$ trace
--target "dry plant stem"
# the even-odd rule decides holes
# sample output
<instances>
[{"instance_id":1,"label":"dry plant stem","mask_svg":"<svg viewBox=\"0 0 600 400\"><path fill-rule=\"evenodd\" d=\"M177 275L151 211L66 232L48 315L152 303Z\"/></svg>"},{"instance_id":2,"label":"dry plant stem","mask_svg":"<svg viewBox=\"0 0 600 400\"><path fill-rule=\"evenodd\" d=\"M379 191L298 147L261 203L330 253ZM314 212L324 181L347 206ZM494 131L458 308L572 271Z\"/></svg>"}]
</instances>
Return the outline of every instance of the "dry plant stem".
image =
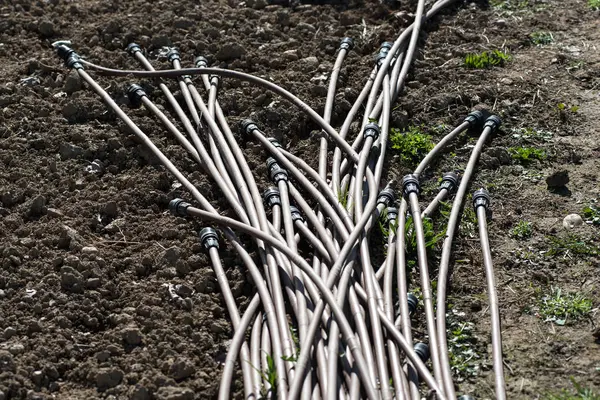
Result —
<instances>
[{"instance_id":1,"label":"dry plant stem","mask_svg":"<svg viewBox=\"0 0 600 400\"><path fill-rule=\"evenodd\" d=\"M75 68L78 74L103 100L111 110L113 110L116 114L151 151L165 167L168 171L172 173L202 206L210 213L218 215L217 211L211 205L191 182L184 177L181 173L154 144L133 122L102 88L81 68ZM270 295L254 262L240 243L238 239L231 229L226 228L222 231L231 242L235 249L243 260L254 280L259 294L268 323L273 329L277 329L277 322L275 318L273 302ZM280 399L287 399L287 384L284 378L285 366L280 360L282 356L281 341L278 333L274 332L271 337L275 357L276 369L282 373L278 375L278 395L284 396ZM229 391L230 383L225 385Z\"/></svg>"},{"instance_id":2,"label":"dry plant stem","mask_svg":"<svg viewBox=\"0 0 600 400\"><path fill-rule=\"evenodd\" d=\"M446 331L446 293L449 276L449 267L453 241L457 228L462 206L470 180L474 171L477 161L487 139L491 132L491 127L485 127L482 132L471 154L455 196L449 218L443 245L438 272L438 276L436 320L439 338L440 358L442 369L445 376L445 381L451 384L452 380L448 350Z\"/></svg>"},{"instance_id":3,"label":"dry plant stem","mask_svg":"<svg viewBox=\"0 0 600 400\"><path fill-rule=\"evenodd\" d=\"M495 385L496 399L501 400L506 400L506 393L503 364L502 349L501 326L500 317L492 257L490 248L487 225L487 217L485 207L479 206L476 211L482 251L486 275L487 286L490 309L492 329L492 355L495 378Z\"/></svg>"}]
</instances>

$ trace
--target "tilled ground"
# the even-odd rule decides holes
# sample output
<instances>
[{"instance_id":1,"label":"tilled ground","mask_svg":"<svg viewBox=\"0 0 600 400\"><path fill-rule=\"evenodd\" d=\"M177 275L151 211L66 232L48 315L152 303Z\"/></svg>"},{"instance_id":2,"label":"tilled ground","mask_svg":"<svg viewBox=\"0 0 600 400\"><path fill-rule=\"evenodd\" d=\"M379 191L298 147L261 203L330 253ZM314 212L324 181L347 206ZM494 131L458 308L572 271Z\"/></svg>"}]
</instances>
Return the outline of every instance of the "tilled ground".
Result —
<instances>
[{"instance_id":1,"label":"tilled ground","mask_svg":"<svg viewBox=\"0 0 600 400\"><path fill-rule=\"evenodd\" d=\"M322 112L327 81L341 37L352 36L357 44L343 67L332 122L337 127L362 87L381 41L394 39L408 23L416 2L403 2L398 9L372 2L331 5L305 4L292 9L256 0L245 2L83 1L13 2L0 6L0 263L0 399L76 398L207 399L215 397L231 328L213 274L197 238L198 223L172 217L165 212L169 199L186 194L96 97L59 63L49 44L57 39L70 39L79 53L103 65L126 69L138 66L122 49L133 40L143 46L157 67L167 67L159 55L161 46L178 46L188 66L196 55L208 56L211 65L237 69L271 78ZM474 107L486 107L503 117L503 129L486 147L473 187L486 186L493 195L494 220L490 226L501 305L509 398L543 398L547 393L570 387L569 376L585 387L600 386L600 353L594 335L600 275L598 227L586 226L567 232L561 220L599 198L599 158L600 16L581 1L458 2L427 25L411 78L391 117L395 128L419 126L439 139L441 123L452 127ZM469 360L456 364L460 393L471 393L479 399L493 398L487 301L481 258L473 221L464 217L456 251L450 298L457 326L469 326ZM233 127L240 118L251 117L299 156L316 166L316 126L289 104L245 83L223 80L219 99ZM229 212L218 191L144 110L128 110L133 118L221 211ZM569 321L563 326L544 321L535 313L540 298L554 288L581 293L592 300L594 310L582 322ZM464 137L425 175L429 198L442 171L463 168L474 138ZM234 253L222 252L235 297L243 308L254 291ZM482 70L465 69L463 62L466 53L504 48L513 58L502 67ZM544 132L534 144L546 151L548 158L523 164L514 160L508 149L523 144L525 132ZM263 153L258 145L239 137L260 184L267 186ZM129 80L100 78L101 84L127 109L123 88ZM544 178L565 169L571 180L562 190L549 191ZM391 150L387 178L398 178L411 169ZM534 226L532 238L517 241L508 234L523 219ZM533 45L531 33L552 32L553 43ZM149 93L158 86L156 81L143 81ZM155 89L153 98L164 107L164 101ZM572 239L586 248L569 246Z\"/></svg>"}]
</instances>

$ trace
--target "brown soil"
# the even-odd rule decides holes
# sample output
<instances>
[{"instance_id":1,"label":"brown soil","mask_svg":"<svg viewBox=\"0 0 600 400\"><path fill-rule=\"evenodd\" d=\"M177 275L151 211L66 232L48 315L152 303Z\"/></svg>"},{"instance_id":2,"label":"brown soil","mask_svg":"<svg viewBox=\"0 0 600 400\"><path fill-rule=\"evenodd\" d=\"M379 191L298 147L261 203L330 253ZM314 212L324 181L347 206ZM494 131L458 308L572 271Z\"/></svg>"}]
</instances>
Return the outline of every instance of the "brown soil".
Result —
<instances>
[{"instance_id":1,"label":"brown soil","mask_svg":"<svg viewBox=\"0 0 600 400\"><path fill-rule=\"evenodd\" d=\"M167 64L156 60L160 46L176 45L189 66L195 55L205 55L212 64L270 77L321 111L325 102L323 89L341 37L352 36L357 44L343 68L332 124L337 127L362 86L380 42L394 39L407 24L415 2L403 2L399 10L372 1L333 5L306 4L293 9L275 5L261 8L261 1L239 2L47 1L15 1L0 6L0 265L0 399L84 398L137 399L214 399L231 329L214 277L197 239L198 223L171 217L165 211L168 200L185 194L104 105L60 64L49 43L69 38L79 53L100 64L120 68L138 67L122 49L133 40L142 45L159 68ZM493 197L494 219L490 227L501 307L509 398L543 398L546 393L571 387L570 376L584 387L600 387L600 351L593 335L600 296L599 227L585 226L571 233L592 250L583 255L567 250L550 257L547 251L568 237L562 218L600 198L600 131L598 127L600 104L600 15L581 0L505 2L495 8L484 2L459 2L428 23L410 81L392 116L395 128L422 124L429 131L443 123L452 127L474 107L485 106L503 118L503 131L489 142L472 187L487 186ZM462 321L473 321L479 369L476 376L465 376L458 389L479 399L494 398L484 275L476 231L465 218L456 248L450 300ZM293 151L315 165L315 126L286 102L248 85L225 79L219 97L233 127L240 118L252 117ZM553 287L583 294L594 302L590 317L559 326L536 316L536 304ZM227 208L213 186L144 110L128 110L135 120L224 213ZM549 158L522 166L505 153L507 148L523 145L516 135L525 128L552 133L536 146L546 150ZM465 139L454 146L426 176L430 194L443 170L464 168L472 139ZM467 53L506 48L513 58L502 67L480 70L466 69L462 63ZM233 253L222 251L237 301L244 306L254 291ZM264 156L257 143L243 143L260 183L266 186ZM119 104L128 105L122 89L127 80L98 78ZM568 189L549 191L544 178L563 168L569 175ZM525 240L512 239L508 233L521 219L533 223L533 236ZM532 45L530 34L541 31L552 32L554 43L541 46ZM398 165L392 151L388 179L398 178L410 169ZM168 285L180 285L177 290L187 302L172 302ZM103 164L103 173L89 173L95 159ZM146 89L156 88L156 82L144 81ZM155 92L155 100L164 106L164 99Z\"/></svg>"}]
</instances>

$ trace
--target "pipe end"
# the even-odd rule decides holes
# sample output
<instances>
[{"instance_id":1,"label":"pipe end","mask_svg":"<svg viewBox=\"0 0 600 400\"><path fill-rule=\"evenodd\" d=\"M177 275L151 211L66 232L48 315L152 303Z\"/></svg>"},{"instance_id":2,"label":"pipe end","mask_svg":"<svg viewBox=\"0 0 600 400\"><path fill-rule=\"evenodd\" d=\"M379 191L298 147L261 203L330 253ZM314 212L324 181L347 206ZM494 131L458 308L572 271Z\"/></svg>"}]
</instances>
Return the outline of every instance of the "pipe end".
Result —
<instances>
[{"instance_id":1,"label":"pipe end","mask_svg":"<svg viewBox=\"0 0 600 400\"><path fill-rule=\"evenodd\" d=\"M492 115L487 118L485 122L484 127L490 127L492 132L495 132L501 125L501 118L496 115Z\"/></svg>"},{"instance_id":2,"label":"pipe end","mask_svg":"<svg viewBox=\"0 0 600 400\"><path fill-rule=\"evenodd\" d=\"M208 61L205 57L201 56L197 56L194 61L194 65L198 68L206 68L208 65Z\"/></svg>"},{"instance_id":3,"label":"pipe end","mask_svg":"<svg viewBox=\"0 0 600 400\"><path fill-rule=\"evenodd\" d=\"M202 229L199 233L200 240L202 244L205 248L207 250L213 247L219 249L219 244L217 231L211 227L207 227Z\"/></svg>"},{"instance_id":4,"label":"pipe end","mask_svg":"<svg viewBox=\"0 0 600 400\"><path fill-rule=\"evenodd\" d=\"M142 97L148 96L140 85L134 84L130 84L126 89L126 93L129 99L131 106L135 108L140 108L142 101Z\"/></svg>"},{"instance_id":5,"label":"pipe end","mask_svg":"<svg viewBox=\"0 0 600 400\"><path fill-rule=\"evenodd\" d=\"M171 63L175 60L180 60L180 54L178 50L176 48L172 47L173 48L169 48L169 49L165 55L168 61Z\"/></svg>"},{"instance_id":6,"label":"pipe end","mask_svg":"<svg viewBox=\"0 0 600 400\"><path fill-rule=\"evenodd\" d=\"M275 138L271 138L273 137L267 139L274 147L278 148L282 148L282 146L279 141Z\"/></svg>"},{"instance_id":7,"label":"pipe end","mask_svg":"<svg viewBox=\"0 0 600 400\"><path fill-rule=\"evenodd\" d=\"M281 201L280 194L279 190L275 187L269 187L262 193L263 200L268 209L272 209L274 205L278 205L281 206Z\"/></svg>"},{"instance_id":8,"label":"pipe end","mask_svg":"<svg viewBox=\"0 0 600 400\"><path fill-rule=\"evenodd\" d=\"M304 219L300 211L297 207L293 206L290 206L290 211L292 220L295 224L296 221L304 222Z\"/></svg>"},{"instance_id":9,"label":"pipe end","mask_svg":"<svg viewBox=\"0 0 600 400\"><path fill-rule=\"evenodd\" d=\"M386 222L389 224L397 220L398 214L398 209L395 207L388 207L387 210L386 218Z\"/></svg>"},{"instance_id":10,"label":"pipe end","mask_svg":"<svg viewBox=\"0 0 600 400\"><path fill-rule=\"evenodd\" d=\"M476 211L480 206L485 208L487 218L491 220L491 209L490 211L491 198L489 194L486 190L482 188L474 192L473 196L473 206Z\"/></svg>"},{"instance_id":11,"label":"pipe end","mask_svg":"<svg viewBox=\"0 0 600 400\"><path fill-rule=\"evenodd\" d=\"M385 188L380 191L378 195L377 204L382 204L388 207L394 204L396 200L395 192L394 191L390 186L386 186Z\"/></svg>"},{"instance_id":12,"label":"pipe end","mask_svg":"<svg viewBox=\"0 0 600 400\"><path fill-rule=\"evenodd\" d=\"M256 126L255 122L250 119L245 119L241 121L239 125L240 129L240 133L244 136L250 135L254 130L258 129L257 124Z\"/></svg>"},{"instance_id":13,"label":"pipe end","mask_svg":"<svg viewBox=\"0 0 600 400\"><path fill-rule=\"evenodd\" d=\"M340 43L340 49L345 49L349 51L353 49L354 47L354 43L353 39L349 37L346 37L342 39Z\"/></svg>"},{"instance_id":14,"label":"pipe end","mask_svg":"<svg viewBox=\"0 0 600 400\"><path fill-rule=\"evenodd\" d=\"M386 41L382 43L379 50L380 53L384 53L387 55L392 48L394 43L392 42Z\"/></svg>"},{"instance_id":15,"label":"pipe end","mask_svg":"<svg viewBox=\"0 0 600 400\"><path fill-rule=\"evenodd\" d=\"M419 181L417 176L413 174L409 174L404 176L402 181L403 191L404 195L407 196L412 193L416 193L418 195L420 192L420 186Z\"/></svg>"},{"instance_id":16,"label":"pipe end","mask_svg":"<svg viewBox=\"0 0 600 400\"><path fill-rule=\"evenodd\" d=\"M188 215L187 210L191 205L182 199L177 198L170 201L169 204L168 208L172 215L181 217L185 217Z\"/></svg>"},{"instance_id":17,"label":"pipe end","mask_svg":"<svg viewBox=\"0 0 600 400\"><path fill-rule=\"evenodd\" d=\"M373 140L377 140L381 132L381 129L378 124L372 122L365 125L363 129L363 134L365 139L368 137L373 137Z\"/></svg>"},{"instance_id":18,"label":"pipe end","mask_svg":"<svg viewBox=\"0 0 600 400\"><path fill-rule=\"evenodd\" d=\"M454 192L458 186L460 181L459 176L457 173L452 171L447 173L443 175L441 184L440 185L440 190L445 189L450 193Z\"/></svg>"},{"instance_id":19,"label":"pipe end","mask_svg":"<svg viewBox=\"0 0 600 400\"><path fill-rule=\"evenodd\" d=\"M127 53L128 53L133 56L135 53L143 51L142 50L139 44L134 43L130 43L126 48Z\"/></svg>"},{"instance_id":20,"label":"pipe end","mask_svg":"<svg viewBox=\"0 0 600 400\"><path fill-rule=\"evenodd\" d=\"M424 363L427 362L430 356L430 352L429 347L426 343L420 342L416 344L415 343L414 350L415 352Z\"/></svg>"},{"instance_id":21,"label":"pipe end","mask_svg":"<svg viewBox=\"0 0 600 400\"><path fill-rule=\"evenodd\" d=\"M407 295L407 299L409 311L409 314L412 315L416 312L418 305L418 298L412 293L408 293Z\"/></svg>"}]
</instances>

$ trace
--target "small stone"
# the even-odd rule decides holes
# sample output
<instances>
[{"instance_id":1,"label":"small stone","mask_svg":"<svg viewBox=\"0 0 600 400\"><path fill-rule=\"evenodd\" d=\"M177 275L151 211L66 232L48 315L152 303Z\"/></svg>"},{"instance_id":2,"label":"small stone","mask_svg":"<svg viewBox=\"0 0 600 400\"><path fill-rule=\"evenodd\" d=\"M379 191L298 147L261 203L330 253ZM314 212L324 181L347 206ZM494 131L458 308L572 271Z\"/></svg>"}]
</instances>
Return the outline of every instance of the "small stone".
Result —
<instances>
[{"instance_id":1,"label":"small stone","mask_svg":"<svg viewBox=\"0 0 600 400\"><path fill-rule=\"evenodd\" d=\"M241 58L246 52L244 48L240 45L236 43L228 43L221 47L215 56L218 60L223 61L229 61L235 59Z\"/></svg>"},{"instance_id":2,"label":"small stone","mask_svg":"<svg viewBox=\"0 0 600 400\"><path fill-rule=\"evenodd\" d=\"M79 107L73 102L70 102L66 103L62 110L62 116L68 119L71 119L77 116L79 112Z\"/></svg>"},{"instance_id":3,"label":"small stone","mask_svg":"<svg viewBox=\"0 0 600 400\"><path fill-rule=\"evenodd\" d=\"M96 289L101 286L101 279L99 278L89 278L86 282L86 287L90 289Z\"/></svg>"},{"instance_id":4,"label":"small stone","mask_svg":"<svg viewBox=\"0 0 600 400\"><path fill-rule=\"evenodd\" d=\"M83 291L83 278L81 274L72 267L68 266L62 266L61 269L61 285L63 289L71 291L77 293Z\"/></svg>"},{"instance_id":5,"label":"small stone","mask_svg":"<svg viewBox=\"0 0 600 400\"><path fill-rule=\"evenodd\" d=\"M194 393L191 389L187 388L167 386L164 386L159 388L155 394L156 400L194 400Z\"/></svg>"},{"instance_id":6,"label":"small stone","mask_svg":"<svg viewBox=\"0 0 600 400\"><path fill-rule=\"evenodd\" d=\"M37 195L32 201L30 207L30 215L34 216L38 216L43 214L45 206L46 206L46 198L42 195Z\"/></svg>"},{"instance_id":7,"label":"small stone","mask_svg":"<svg viewBox=\"0 0 600 400\"><path fill-rule=\"evenodd\" d=\"M131 390L130 395L130 400L150 400L150 394L147 388L139 384L136 384L134 388Z\"/></svg>"},{"instance_id":8,"label":"small stone","mask_svg":"<svg viewBox=\"0 0 600 400\"><path fill-rule=\"evenodd\" d=\"M54 24L51 22L47 20L42 20L38 25L38 30L41 35L46 37L50 37L54 35L55 31Z\"/></svg>"},{"instance_id":9,"label":"small stone","mask_svg":"<svg viewBox=\"0 0 600 400\"><path fill-rule=\"evenodd\" d=\"M298 60L299 58L298 50L296 49L292 49L294 50L288 50L283 52L283 57L287 59L287 60L294 61Z\"/></svg>"},{"instance_id":10,"label":"small stone","mask_svg":"<svg viewBox=\"0 0 600 400\"><path fill-rule=\"evenodd\" d=\"M96 385L99 391L103 391L107 389L112 388L118 385L122 381L123 377L123 373L121 370L114 368L106 368L99 370L96 376Z\"/></svg>"},{"instance_id":11,"label":"small stone","mask_svg":"<svg viewBox=\"0 0 600 400\"><path fill-rule=\"evenodd\" d=\"M134 345L134 346L138 345L142 343L142 336L141 331L137 328L133 326L129 326L131 327L126 327L121 333L123 340L129 345Z\"/></svg>"},{"instance_id":12,"label":"small stone","mask_svg":"<svg viewBox=\"0 0 600 400\"><path fill-rule=\"evenodd\" d=\"M61 143L59 147L59 153L61 157L62 160L65 160L75 158L83 154L84 149L80 147L69 143Z\"/></svg>"},{"instance_id":13,"label":"small stone","mask_svg":"<svg viewBox=\"0 0 600 400\"><path fill-rule=\"evenodd\" d=\"M495 25L499 27L505 27L507 24L506 20L502 19L499 19L495 21Z\"/></svg>"},{"instance_id":14,"label":"small stone","mask_svg":"<svg viewBox=\"0 0 600 400\"><path fill-rule=\"evenodd\" d=\"M296 26L298 30L303 30L311 32L316 32L316 29L314 25L303 22L299 22Z\"/></svg>"},{"instance_id":15,"label":"small stone","mask_svg":"<svg viewBox=\"0 0 600 400\"><path fill-rule=\"evenodd\" d=\"M189 360L184 358L179 358L169 365L168 371L168 375L177 381L184 379L192 375L195 371L194 366Z\"/></svg>"},{"instance_id":16,"label":"small stone","mask_svg":"<svg viewBox=\"0 0 600 400\"><path fill-rule=\"evenodd\" d=\"M71 72L67 77L64 84L64 91L69 94L73 93L77 91L81 90L82 86L80 78L77 72L75 71L71 71Z\"/></svg>"},{"instance_id":17,"label":"small stone","mask_svg":"<svg viewBox=\"0 0 600 400\"><path fill-rule=\"evenodd\" d=\"M568 182L569 184L569 178L568 171L564 170L560 170L553 173L545 179L548 187L549 188L560 188L565 187Z\"/></svg>"},{"instance_id":18,"label":"small stone","mask_svg":"<svg viewBox=\"0 0 600 400\"><path fill-rule=\"evenodd\" d=\"M15 344L11 344L8 348L8 351L13 355L17 355L22 354L25 350L25 348L23 344L19 343L13 343Z\"/></svg>"},{"instance_id":19,"label":"small stone","mask_svg":"<svg viewBox=\"0 0 600 400\"><path fill-rule=\"evenodd\" d=\"M505 85L509 85L513 84L513 80L512 80L509 78L503 78L500 80L500 84L501 83Z\"/></svg>"},{"instance_id":20,"label":"small stone","mask_svg":"<svg viewBox=\"0 0 600 400\"><path fill-rule=\"evenodd\" d=\"M174 265L181 257L181 250L178 246L173 246L166 250L163 254L162 259L166 264L170 265Z\"/></svg>"},{"instance_id":21,"label":"small stone","mask_svg":"<svg viewBox=\"0 0 600 400\"><path fill-rule=\"evenodd\" d=\"M160 36L155 36L151 38L151 43L154 48L159 48L169 46L173 45L172 44L172 43L168 36L162 35L158 35Z\"/></svg>"},{"instance_id":22,"label":"small stone","mask_svg":"<svg viewBox=\"0 0 600 400\"><path fill-rule=\"evenodd\" d=\"M326 97L328 92L328 88L322 85L314 85L313 87L312 85L311 91L312 95L319 97Z\"/></svg>"},{"instance_id":23,"label":"small stone","mask_svg":"<svg viewBox=\"0 0 600 400\"><path fill-rule=\"evenodd\" d=\"M43 372L39 370L37 370L33 372L31 378L33 382L36 386L40 386L42 384L43 378Z\"/></svg>"},{"instance_id":24,"label":"small stone","mask_svg":"<svg viewBox=\"0 0 600 400\"><path fill-rule=\"evenodd\" d=\"M102 351L96 353L95 355L96 359L100 362L103 362L109 359L111 354L110 352L106 350L102 350Z\"/></svg>"},{"instance_id":25,"label":"small stone","mask_svg":"<svg viewBox=\"0 0 600 400\"><path fill-rule=\"evenodd\" d=\"M302 59L301 62L302 65L308 68L314 68L318 67L319 63L318 59L314 56L310 56Z\"/></svg>"},{"instance_id":26,"label":"small stone","mask_svg":"<svg viewBox=\"0 0 600 400\"><path fill-rule=\"evenodd\" d=\"M86 246L82 248L81 251L82 254L90 256L91 255L95 255L98 253L98 249L96 247L90 246Z\"/></svg>"},{"instance_id":27,"label":"small stone","mask_svg":"<svg viewBox=\"0 0 600 400\"><path fill-rule=\"evenodd\" d=\"M576 214L571 214L566 216L563 220L563 226L568 229L572 229L583 225L584 222L582 217L580 215Z\"/></svg>"},{"instance_id":28,"label":"small stone","mask_svg":"<svg viewBox=\"0 0 600 400\"><path fill-rule=\"evenodd\" d=\"M4 330L3 335L4 339L8 340L9 339L16 335L17 333L16 329L12 327L8 327Z\"/></svg>"},{"instance_id":29,"label":"small stone","mask_svg":"<svg viewBox=\"0 0 600 400\"><path fill-rule=\"evenodd\" d=\"M64 215L59 209L53 208L48 208L47 210L47 214L49 217L56 218L63 217Z\"/></svg>"},{"instance_id":30,"label":"small stone","mask_svg":"<svg viewBox=\"0 0 600 400\"><path fill-rule=\"evenodd\" d=\"M178 18L173 21L173 27L177 29L187 29L193 26L194 25L193 21L188 19Z\"/></svg>"},{"instance_id":31,"label":"small stone","mask_svg":"<svg viewBox=\"0 0 600 400\"><path fill-rule=\"evenodd\" d=\"M16 368L11 352L3 351L5 350L0 350L0 372L15 372Z\"/></svg>"},{"instance_id":32,"label":"small stone","mask_svg":"<svg viewBox=\"0 0 600 400\"><path fill-rule=\"evenodd\" d=\"M347 26L359 24L361 21L360 17L354 13L346 12L340 14L340 24L343 26Z\"/></svg>"}]
</instances>

